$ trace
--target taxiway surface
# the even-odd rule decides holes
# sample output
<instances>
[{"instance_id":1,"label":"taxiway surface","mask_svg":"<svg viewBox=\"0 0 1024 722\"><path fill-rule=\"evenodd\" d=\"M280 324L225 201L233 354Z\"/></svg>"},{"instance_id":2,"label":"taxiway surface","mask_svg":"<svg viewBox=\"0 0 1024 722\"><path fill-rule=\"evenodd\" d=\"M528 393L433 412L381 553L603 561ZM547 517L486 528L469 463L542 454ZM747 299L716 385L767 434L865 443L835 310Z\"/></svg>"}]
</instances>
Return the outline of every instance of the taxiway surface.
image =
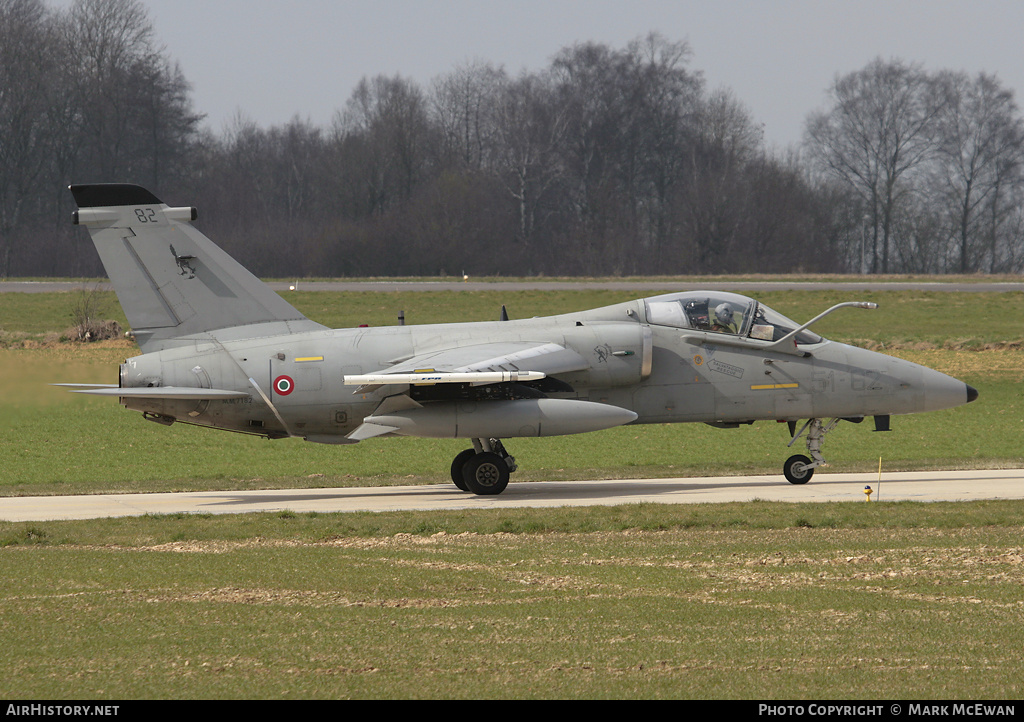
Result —
<instances>
[{"instance_id":1,"label":"taxiway surface","mask_svg":"<svg viewBox=\"0 0 1024 722\"><path fill-rule=\"evenodd\" d=\"M798 487L787 483L778 476L721 477L558 482L512 482L500 496L477 496L457 490L453 485L332 488L285 490L227 491L0 498L0 520L13 522L134 516L179 513L217 514L288 511L325 513L367 511L371 512L611 505L638 503L692 504L759 500L789 502L866 501L865 486L872 486L871 503L909 500L926 502L1024 498L1024 469L1003 469L882 473L880 484L877 473L841 474L817 473L810 483Z\"/></svg>"}]
</instances>

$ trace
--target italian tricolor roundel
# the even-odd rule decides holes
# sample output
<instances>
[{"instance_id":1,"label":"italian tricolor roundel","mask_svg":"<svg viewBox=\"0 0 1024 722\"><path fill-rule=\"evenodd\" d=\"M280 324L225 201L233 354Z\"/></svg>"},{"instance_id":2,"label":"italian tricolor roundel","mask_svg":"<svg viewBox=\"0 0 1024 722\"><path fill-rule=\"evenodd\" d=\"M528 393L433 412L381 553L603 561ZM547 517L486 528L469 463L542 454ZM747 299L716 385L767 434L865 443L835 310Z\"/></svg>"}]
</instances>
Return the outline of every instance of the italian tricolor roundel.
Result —
<instances>
[{"instance_id":1,"label":"italian tricolor roundel","mask_svg":"<svg viewBox=\"0 0 1024 722\"><path fill-rule=\"evenodd\" d=\"M293 379L286 375L281 375L274 380L273 385L274 390L278 395L285 396L289 395L294 390L295 386Z\"/></svg>"}]
</instances>

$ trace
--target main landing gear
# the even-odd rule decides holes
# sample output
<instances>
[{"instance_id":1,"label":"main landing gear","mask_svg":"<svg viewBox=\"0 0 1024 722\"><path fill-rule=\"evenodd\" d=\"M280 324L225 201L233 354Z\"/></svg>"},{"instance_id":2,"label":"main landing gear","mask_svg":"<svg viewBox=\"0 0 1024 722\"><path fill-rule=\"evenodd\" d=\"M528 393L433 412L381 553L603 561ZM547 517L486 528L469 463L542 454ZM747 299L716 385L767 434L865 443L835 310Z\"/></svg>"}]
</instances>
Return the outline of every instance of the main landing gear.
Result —
<instances>
[{"instance_id":1,"label":"main landing gear","mask_svg":"<svg viewBox=\"0 0 1024 722\"><path fill-rule=\"evenodd\" d=\"M451 478L459 489L479 495L496 495L502 493L508 485L510 476L517 468L514 457L510 456L499 439L473 439L473 448L464 450L454 458L451 468ZM784 476L791 484L806 484L812 477L816 468L827 464L820 451L825 435L834 429L842 419L834 418L826 422L812 417L796 432L796 422L790 422L790 432L792 436L790 447L806 432L806 444L809 456L798 454L789 457L783 465Z\"/></svg>"},{"instance_id":2,"label":"main landing gear","mask_svg":"<svg viewBox=\"0 0 1024 722\"><path fill-rule=\"evenodd\" d=\"M841 419L835 418L824 424L821 419L812 418L808 420L798 432L794 433L796 423L792 422L790 427L792 438L788 446L792 446L803 433L807 431L806 445L811 458L803 455L794 455L788 458L784 464L783 471L785 477L791 484L803 484L808 482L813 475L815 467L828 466L820 451L824 436L830 431L834 429Z\"/></svg>"},{"instance_id":3,"label":"main landing gear","mask_svg":"<svg viewBox=\"0 0 1024 722\"><path fill-rule=\"evenodd\" d=\"M508 486L510 474L518 468L515 459L507 453L499 439L473 439L474 447L458 454L453 461L451 468L451 478L459 489L479 495L493 495L500 494Z\"/></svg>"}]
</instances>

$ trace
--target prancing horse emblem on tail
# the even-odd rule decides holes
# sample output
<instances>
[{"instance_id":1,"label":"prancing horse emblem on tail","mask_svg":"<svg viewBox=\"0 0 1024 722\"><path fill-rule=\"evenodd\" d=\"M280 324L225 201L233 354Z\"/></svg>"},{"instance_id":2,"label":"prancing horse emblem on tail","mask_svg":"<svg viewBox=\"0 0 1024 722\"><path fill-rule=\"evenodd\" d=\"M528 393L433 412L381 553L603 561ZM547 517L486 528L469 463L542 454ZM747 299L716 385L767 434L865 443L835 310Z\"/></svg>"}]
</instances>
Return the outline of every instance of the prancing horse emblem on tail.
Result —
<instances>
[{"instance_id":1,"label":"prancing horse emblem on tail","mask_svg":"<svg viewBox=\"0 0 1024 722\"><path fill-rule=\"evenodd\" d=\"M194 256L186 255L178 255L175 250L172 243L169 247L172 254L180 270L180 275L186 276L190 279L195 278L195 269L191 266L189 262L194 259Z\"/></svg>"}]
</instances>

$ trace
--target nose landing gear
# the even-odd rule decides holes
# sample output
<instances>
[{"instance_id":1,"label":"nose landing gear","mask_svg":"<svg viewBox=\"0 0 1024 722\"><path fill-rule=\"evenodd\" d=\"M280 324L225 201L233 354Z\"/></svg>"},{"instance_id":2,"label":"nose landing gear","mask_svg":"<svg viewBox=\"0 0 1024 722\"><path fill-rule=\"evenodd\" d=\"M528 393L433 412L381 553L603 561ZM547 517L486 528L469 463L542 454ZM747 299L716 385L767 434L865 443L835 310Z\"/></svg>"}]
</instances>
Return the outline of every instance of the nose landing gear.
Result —
<instances>
[{"instance_id":1,"label":"nose landing gear","mask_svg":"<svg viewBox=\"0 0 1024 722\"><path fill-rule=\"evenodd\" d=\"M794 455L788 458L784 464L783 471L785 477L791 484L803 484L808 482L813 475L815 468L828 465L821 453L821 447L825 435L836 427L841 419L836 417L825 423L820 419L813 418L808 420L798 432L794 433L788 446L792 446L803 433L807 431L806 445L811 458L801 455ZM791 423L791 434L795 428L795 423Z\"/></svg>"}]
</instances>

